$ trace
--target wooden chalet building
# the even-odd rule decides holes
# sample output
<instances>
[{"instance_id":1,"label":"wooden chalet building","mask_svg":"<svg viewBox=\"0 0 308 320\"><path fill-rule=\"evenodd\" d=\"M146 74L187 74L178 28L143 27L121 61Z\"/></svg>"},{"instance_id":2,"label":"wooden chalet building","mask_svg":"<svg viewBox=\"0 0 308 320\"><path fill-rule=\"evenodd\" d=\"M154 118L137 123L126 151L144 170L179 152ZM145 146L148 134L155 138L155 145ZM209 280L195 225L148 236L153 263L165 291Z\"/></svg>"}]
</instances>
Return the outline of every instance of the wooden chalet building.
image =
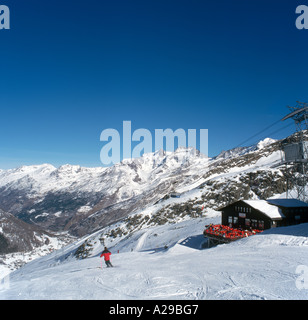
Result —
<instances>
[{"instance_id":1,"label":"wooden chalet building","mask_svg":"<svg viewBox=\"0 0 308 320\"><path fill-rule=\"evenodd\" d=\"M249 229L249 228L262 230L269 229L273 227L284 226L308 222L308 204L304 202L294 199L271 199L267 200L243 200L237 201L218 210L222 212L222 223L220 224L236 228Z\"/></svg>"}]
</instances>

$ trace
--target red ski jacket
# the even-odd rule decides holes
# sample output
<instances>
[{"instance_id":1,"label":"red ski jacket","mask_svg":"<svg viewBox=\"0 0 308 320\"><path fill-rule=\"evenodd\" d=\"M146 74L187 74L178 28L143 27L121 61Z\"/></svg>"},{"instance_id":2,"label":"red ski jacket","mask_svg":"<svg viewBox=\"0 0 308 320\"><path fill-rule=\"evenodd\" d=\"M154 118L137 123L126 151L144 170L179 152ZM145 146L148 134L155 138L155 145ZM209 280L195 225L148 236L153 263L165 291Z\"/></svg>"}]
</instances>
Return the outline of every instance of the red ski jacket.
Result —
<instances>
[{"instance_id":1,"label":"red ski jacket","mask_svg":"<svg viewBox=\"0 0 308 320\"><path fill-rule=\"evenodd\" d=\"M108 251L104 250L101 255L100 257L103 257L104 255L104 259L105 261L109 261L110 259L111 252L107 250Z\"/></svg>"}]
</instances>

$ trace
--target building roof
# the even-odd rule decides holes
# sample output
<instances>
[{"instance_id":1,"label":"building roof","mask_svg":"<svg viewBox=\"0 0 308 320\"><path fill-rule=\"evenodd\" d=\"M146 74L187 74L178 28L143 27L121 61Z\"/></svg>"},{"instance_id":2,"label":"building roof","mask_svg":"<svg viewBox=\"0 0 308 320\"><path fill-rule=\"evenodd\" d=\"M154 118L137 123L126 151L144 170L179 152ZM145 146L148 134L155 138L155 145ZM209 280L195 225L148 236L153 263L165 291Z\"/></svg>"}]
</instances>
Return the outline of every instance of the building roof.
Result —
<instances>
[{"instance_id":1,"label":"building roof","mask_svg":"<svg viewBox=\"0 0 308 320\"><path fill-rule=\"evenodd\" d=\"M297 207L308 207L308 204L302 201L295 199L267 199L269 200L265 200L269 203L277 206L289 208L290 207L294 208Z\"/></svg>"},{"instance_id":2,"label":"building roof","mask_svg":"<svg viewBox=\"0 0 308 320\"><path fill-rule=\"evenodd\" d=\"M273 220L279 220L285 217L280 209L275 205L273 205L269 204L267 200L241 200L245 203L257 210L258 210Z\"/></svg>"},{"instance_id":3,"label":"building roof","mask_svg":"<svg viewBox=\"0 0 308 320\"><path fill-rule=\"evenodd\" d=\"M286 218L285 217L280 208L297 208L308 207L308 204L302 201L295 199L270 199L266 200L239 200L234 203L230 204L233 205L238 202L241 201L245 203L255 209L261 212L268 217L273 220L280 220L284 218ZM220 208L219 211L221 211L225 208Z\"/></svg>"}]
</instances>

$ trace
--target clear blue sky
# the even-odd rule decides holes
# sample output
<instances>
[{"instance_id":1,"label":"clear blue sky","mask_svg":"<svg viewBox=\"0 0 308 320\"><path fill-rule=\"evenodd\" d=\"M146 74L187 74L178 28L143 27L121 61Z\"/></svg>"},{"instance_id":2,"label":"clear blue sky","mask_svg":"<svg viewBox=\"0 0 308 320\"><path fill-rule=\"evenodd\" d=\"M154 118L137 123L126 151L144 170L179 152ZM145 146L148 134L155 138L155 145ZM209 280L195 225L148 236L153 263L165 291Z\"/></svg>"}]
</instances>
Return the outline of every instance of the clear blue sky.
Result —
<instances>
[{"instance_id":1,"label":"clear blue sky","mask_svg":"<svg viewBox=\"0 0 308 320\"><path fill-rule=\"evenodd\" d=\"M288 113L287 105L295 105L297 100L306 102L308 98L308 30L298 30L295 26L295 8L302 3L308 5L307 0L137 0L93 0L81 1L3 0L1 4L9 5L11 13L11 30L0 30L0 107L1 113L0 136L0 168L5 169L22 165L50 163L56 166L67 163L85 166L100 166L100 151L103 145L100 141L100 131L109 128L121 129L124 120L132 120L132 130L140 128L155 129L209 129L209 155L214 156L222 150L231 148L280 119ZM272 135L273 138L282 138L293 132L295 127L291 126ZM268 133L284 127L287 123L281 123L271 129Z\"/></svg>"}]
</instances>

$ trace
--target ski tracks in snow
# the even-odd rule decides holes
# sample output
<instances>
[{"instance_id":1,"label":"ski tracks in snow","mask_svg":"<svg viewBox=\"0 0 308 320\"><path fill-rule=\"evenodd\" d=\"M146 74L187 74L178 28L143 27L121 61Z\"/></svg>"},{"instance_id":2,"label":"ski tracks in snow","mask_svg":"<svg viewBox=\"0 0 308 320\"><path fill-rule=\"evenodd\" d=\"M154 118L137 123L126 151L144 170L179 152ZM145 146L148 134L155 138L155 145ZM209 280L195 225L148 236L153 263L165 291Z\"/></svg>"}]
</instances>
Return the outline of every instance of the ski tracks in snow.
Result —
<instances>
[{"instance_id":1,"label":"ski tracks in snow","mask_svg":"<svg viewBox=\"0 0 308 320\"><path fill-rule=\"evenodd\" d=\"M164 271L143 269L142 271L139 269L135 271L129 267L123 267L127 271L123 273L118 273L111 269L93 277L93 281L101 291L101 295L110 297L112 299L126 299L124 300L140 299L144 300L163 299L187 299L191 300L206 299L208 290L199 276L188 276L188 280L186 274L178 274L172 275Z\"/></svg>"}]
</instances>

